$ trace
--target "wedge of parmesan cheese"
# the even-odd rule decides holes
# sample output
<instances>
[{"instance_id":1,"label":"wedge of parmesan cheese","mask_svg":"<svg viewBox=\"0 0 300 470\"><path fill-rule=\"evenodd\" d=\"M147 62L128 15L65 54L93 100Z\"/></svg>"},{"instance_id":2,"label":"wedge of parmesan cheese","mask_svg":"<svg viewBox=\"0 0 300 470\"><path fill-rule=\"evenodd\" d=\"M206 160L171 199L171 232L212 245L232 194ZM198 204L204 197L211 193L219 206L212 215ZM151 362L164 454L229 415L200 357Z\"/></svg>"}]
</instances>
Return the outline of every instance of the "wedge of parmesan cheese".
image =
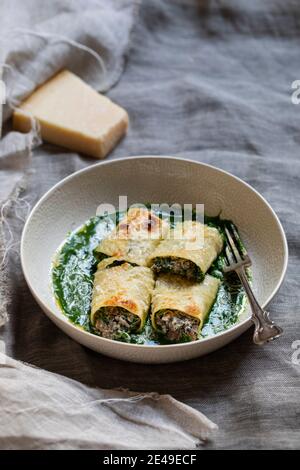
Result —
<instances>
[{"instance_id":1,"label":"wedge of parmesan cheese","mask_svg":"<svg viewBox=\"0 0 300 470\"><path fill-rule=\"evenodd\" d=\"M20 105L13 115L13 129L23 132L30 132L33 118L39 122L42 140L79 152L87 154L96 158L103 158L110 152L125 133L128 127L128 116L126 111L106 97L98 93L78 77L69 71L63 70L40 87Z\"/></svg>"}]
</instances>

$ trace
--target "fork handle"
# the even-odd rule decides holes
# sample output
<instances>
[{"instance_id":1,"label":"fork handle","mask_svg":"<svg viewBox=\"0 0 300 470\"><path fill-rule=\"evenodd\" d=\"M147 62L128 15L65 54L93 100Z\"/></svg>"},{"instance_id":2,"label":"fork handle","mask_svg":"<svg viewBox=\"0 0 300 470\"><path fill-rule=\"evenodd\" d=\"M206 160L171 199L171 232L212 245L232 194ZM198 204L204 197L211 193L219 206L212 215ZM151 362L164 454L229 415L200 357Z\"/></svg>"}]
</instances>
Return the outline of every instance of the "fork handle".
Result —
<instances>
[{"instance_id":1,"label":"fork handle","mask_svg":"<svg viewBox=\"0 0 300 470\"><path fill-rule=\"evenodd\" d=\"M252 316L251 318L255 326L253 338L253 343L260 345L277 338L282 334L283 330L272 321L269 317L269 313L261 308L253 292L248 280L244 267L243 266L236 270L236 271L243 286L247 295L251 308L252 312Z\"/></svg>"}]
</instances>

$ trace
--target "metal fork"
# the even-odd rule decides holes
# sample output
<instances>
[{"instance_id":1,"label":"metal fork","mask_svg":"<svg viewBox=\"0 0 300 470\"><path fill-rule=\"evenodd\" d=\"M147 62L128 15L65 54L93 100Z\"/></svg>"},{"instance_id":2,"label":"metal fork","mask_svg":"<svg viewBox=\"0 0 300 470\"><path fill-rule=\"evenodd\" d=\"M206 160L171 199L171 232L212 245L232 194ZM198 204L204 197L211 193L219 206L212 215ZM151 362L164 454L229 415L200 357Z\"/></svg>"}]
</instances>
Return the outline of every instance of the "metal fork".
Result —
<instances>
[{"instance_id":1,"label":"metal fork","mask_svg":"<svg viewBox=\"0 0 300 470\"><path fill-rule=\"evenodd\" d=\"M228 272L235 271L239 278L246 292L252 311L252 316L251 318L255 326L253 338L253 343L260 345L277 338L282 334L283 330L272 321L269 319L269 313L261 308L253 292L247 277L246 268L252 265L251 259L242 244L236 229L232 224L225 228L227 243L225 251L228 264L223 269L224 272Z\"/></svg>"}]
</instances>

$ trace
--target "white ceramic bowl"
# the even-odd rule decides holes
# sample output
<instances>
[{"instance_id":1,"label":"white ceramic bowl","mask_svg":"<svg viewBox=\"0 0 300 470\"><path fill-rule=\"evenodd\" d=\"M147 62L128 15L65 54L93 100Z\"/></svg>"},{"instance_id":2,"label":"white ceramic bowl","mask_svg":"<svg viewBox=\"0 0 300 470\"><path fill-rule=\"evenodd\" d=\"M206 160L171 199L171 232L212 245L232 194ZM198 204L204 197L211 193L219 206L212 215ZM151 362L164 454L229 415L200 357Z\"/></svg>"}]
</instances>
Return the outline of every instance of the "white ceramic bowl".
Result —
<instances>
[{"instance_id":1,"label":"white ceramic bowl","mask_svg":"<svg viewBox=\"0 0 300 470\"><path fill-rule=\"evenodd\" d=\"M56 304L51 289L50 268L53 255L68 233L81 225L94 214L100 203L112 203L117 207L119 195L127 195L129 205L135 202L205 203L205 212L209 215L216 215L222 211L221 216L232 220L237 226L253 261L253 288L260 302L264 307L273 297L281 285L287 266L288 253L286 240L281 224L269 204L252 188L241 180L219 169L202 163L170 157L146 156L109 161L97 164L75 173L64 179L45 194L31 212L24 228L21 246L21 258L24 275L32 293L39 304L51 320L68 335L80 343L98 352L117 358L129 361L145 363L162 363L186 360L209 353L227 344L249 328L251 322L248 309L241 315L239 323L226 331L205 339L183 344L155 346L128 344L105 339L81 330L68 321Z\"/></svg>"}]
</instances>

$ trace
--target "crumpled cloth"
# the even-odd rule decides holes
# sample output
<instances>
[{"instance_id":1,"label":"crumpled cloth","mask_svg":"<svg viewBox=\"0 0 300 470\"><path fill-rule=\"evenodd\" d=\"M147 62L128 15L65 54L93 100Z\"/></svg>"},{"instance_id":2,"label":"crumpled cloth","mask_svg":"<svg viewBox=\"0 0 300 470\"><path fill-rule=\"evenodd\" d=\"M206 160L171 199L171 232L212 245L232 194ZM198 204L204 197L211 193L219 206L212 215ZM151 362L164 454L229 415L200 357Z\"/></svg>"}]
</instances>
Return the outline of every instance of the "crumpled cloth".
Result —
<instances>
[{"instance_id":1,"label":"crumpled cloth","mask_svg":"<svg viewBox=\"0 0 300 470\"><path fill-rule=\"evenodd\" d=\"M106 91L117 82L123 70L127 51L130 43L129 39L137 12L138 0L76 0L76 2L68 0L53 0L45 4L35 0L1 0L0 37L1 50L0 61L5 64L3 75L4 80L7 85L7 99L17 104L37 87L63 68L69 69L99 91ZM4 106L4 121L11 113L10 106Z\"/></svg>"},{"instance_id":2,"label":"crumpled cloth","mask_svg":"<svg viewBox=\"0 0 300 470\"><path fill-rule=\"evenodd\" d=\"M11 449L25 448L30 450L43 449L51 450L76 449L187 449L194 448L216 430L217 426L199 412L167 395L161 395L154 393L138 394L120 390L103 390L86 386L76 381L23 364L0 353L0 401L1 405L0 448Z\"/></svg>"},{"instance_id":3,"label":"crumpled cloth","mask_svg":"<svg viewBox=\"0 0 300 470\"><path fill-rule=\"evenodd\" d=\"M271 0L267 2L243 0L145 0L142 4L131 35L131 45L125 70L117 84L107 92L109 96L127 109L131 122L128 134L108 159L132 155L155 154L175 155L211 164L233 173L252 185L268 200L282 221L289 244L289 265L285 282L268 308L275 321L284 328L284 336L272 343L260 348L252 344L251 330L229 345L207 356L184 363L151 366L121 362L92 352L75 343L50 322L33 299L23 278L17 254L14 250L8 260L9 288L11 303L8 309L9 321L0 331L8 355L48 371L60 374L94 388L110 389L122 387L132 390L168 394L202 412L219 426L219 430L204 448L212 449L299 449L300 437L299 415L300 345L300 244L299 240L300 210L299 198L300 178L300 105L292 104L292 82L299 79L300 5L293 0ZM20 219L14 216L16 204L5 214L16 243L20 236L27 203L32 206L52 185L71 173L96 162L90 159L51 145L44 145L34 149L27 177L27 187L22 194L24 210L17 211ZM11 167L0 183L14 172ZM96 2L105 5L110 1Z\"/></svg>"}]
</instances>

